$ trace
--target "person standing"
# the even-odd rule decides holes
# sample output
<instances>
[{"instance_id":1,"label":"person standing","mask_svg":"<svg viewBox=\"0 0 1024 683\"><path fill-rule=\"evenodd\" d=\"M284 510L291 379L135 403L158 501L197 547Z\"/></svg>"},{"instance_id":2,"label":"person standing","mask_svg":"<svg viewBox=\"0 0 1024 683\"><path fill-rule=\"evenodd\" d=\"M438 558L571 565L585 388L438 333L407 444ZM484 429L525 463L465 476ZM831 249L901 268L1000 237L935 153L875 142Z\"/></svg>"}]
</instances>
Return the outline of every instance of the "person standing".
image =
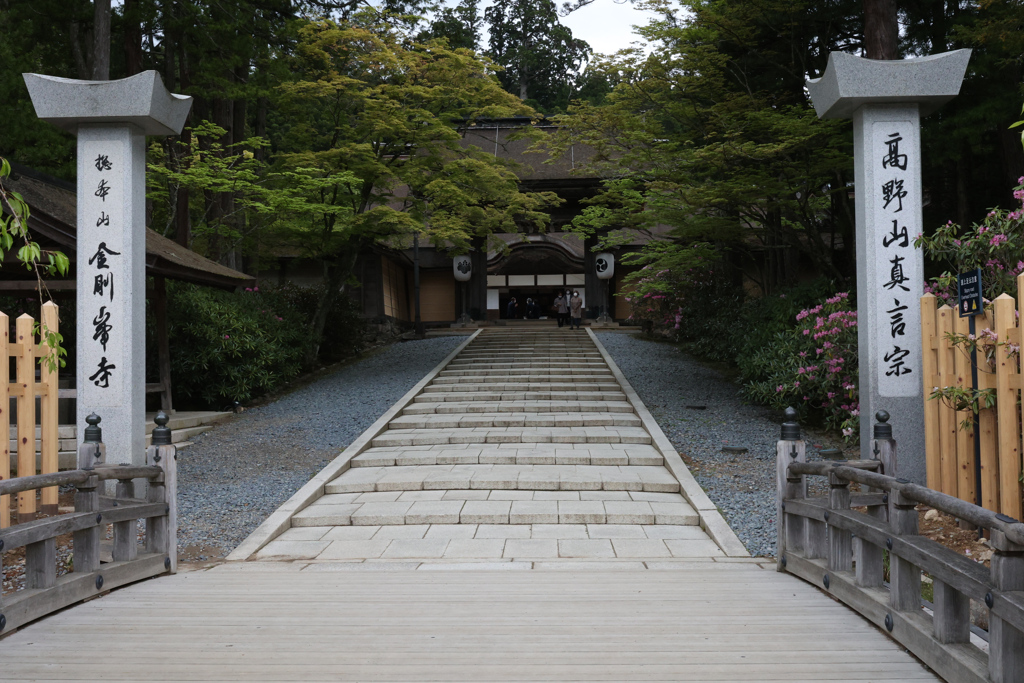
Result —
<instances>
[{"instance_id":1,"label":"person standing","mask_svg":"<svg viewBox=\"0 0 1024 683\"><path fill-rule=\"evenodd\" d=\"M572 297L569 302L570 314L571 318L570 323L570 328L571 330L574 324L576 328L579 331L581 323L583 299L579 295L578 291L574 291Z\"/></svg>"},{"instance_id":2,"label":"person standing","mask_svg":"<svg viewBox=\"0 0 1024 683\"><path fill-rule=\"evenodd\" d=\"M516 300L513 296L509 302L507 306L507 313L506 317L509 319L515 319L517 311L517 304Z\"/></svg>"},{"instance_id":3,"label":"person standing","mask_svg":"<svg viewBox=\"0 0 1024 683\"><path fill-rule=\"evenodd\" d=\"M559 328L562 328L568 316L569 309L567 299L563 292L559 291L557 296L554 301L554 305L557 316L557 323Z\"/></svg>"}]
</instances>

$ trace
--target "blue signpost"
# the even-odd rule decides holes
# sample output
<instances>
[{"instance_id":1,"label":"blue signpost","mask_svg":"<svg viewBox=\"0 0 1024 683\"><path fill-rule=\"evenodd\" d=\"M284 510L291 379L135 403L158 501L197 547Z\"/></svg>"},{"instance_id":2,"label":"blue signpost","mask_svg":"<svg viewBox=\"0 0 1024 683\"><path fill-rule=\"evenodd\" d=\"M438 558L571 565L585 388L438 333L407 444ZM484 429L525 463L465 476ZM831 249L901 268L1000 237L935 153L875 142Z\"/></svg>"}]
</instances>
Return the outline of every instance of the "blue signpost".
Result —
<instances>
[{"instance_id":1,"label":"blue signpost","mask_svg":"<svg viewBox=\"0 0 1024 683\"><path fill-rule=\"evenodd\" d=\"M975 343L971 351L972 393L977 398L978 386L978 367L976 342L977 338L975 316L984 313L984 301L982 291L981 268L958 274L958 305L959 317L969 317L969 331L971 338ZM979 405L974 411L973 420L974 440L976 503L978 507L982 505L980 450L980 436Z\"/></svg>"}]
</instances>

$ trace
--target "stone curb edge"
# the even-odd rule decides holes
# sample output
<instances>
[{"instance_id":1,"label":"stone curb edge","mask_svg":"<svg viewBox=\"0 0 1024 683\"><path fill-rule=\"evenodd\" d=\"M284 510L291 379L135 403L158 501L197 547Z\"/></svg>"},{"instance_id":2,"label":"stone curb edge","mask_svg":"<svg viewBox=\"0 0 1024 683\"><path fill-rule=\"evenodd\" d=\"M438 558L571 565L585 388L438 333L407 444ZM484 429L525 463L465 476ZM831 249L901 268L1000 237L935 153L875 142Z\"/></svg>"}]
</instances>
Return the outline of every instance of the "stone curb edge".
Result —
<instances>
[{"instance_id":1,"label":"stone curb edge","mask_svg":"<svg viewBox=\"0 0 1024 683\"><path fill-rule=\"evenodd\" d=\"M697 512L700 518L700 525L719 546L728 557L750 557L750 554L688 469L675 449L624 375L593 331L587 327L588 333L636 412L646 430L651 435L654 446L664 458L665 466L680 483L683 495Z\"/></svg>"},{"instance_id":2,"label":"stone curb edge","mask_svg":"<svg viewBox=\"0 0 1024 683\"><path fill-rule=\"evenodd\" d=\"M348 470L352 459L370 447L371 441L384 431L390 421L397 415L460 353L483 331L478 329L463 342L383 414L363 433L277 509L226 557L226 561L239 561L248 559L279 535L290 528L292 516L312 503L324 494L325 485Z\"/></svg>"}]
</instances>

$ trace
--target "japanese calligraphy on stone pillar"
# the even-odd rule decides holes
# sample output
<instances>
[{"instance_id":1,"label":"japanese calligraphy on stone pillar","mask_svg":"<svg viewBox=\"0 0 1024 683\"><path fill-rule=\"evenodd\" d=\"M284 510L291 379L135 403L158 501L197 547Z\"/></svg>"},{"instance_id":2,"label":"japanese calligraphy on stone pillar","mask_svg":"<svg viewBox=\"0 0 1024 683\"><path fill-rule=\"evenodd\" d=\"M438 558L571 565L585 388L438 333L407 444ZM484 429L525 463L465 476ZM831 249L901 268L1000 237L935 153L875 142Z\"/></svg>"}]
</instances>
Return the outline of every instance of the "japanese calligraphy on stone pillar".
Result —
<instances>
[{"instance_id":1,"label":"japanese calligraphy on stone pillar","mask_svg":"<svg viewBox=\"0 0 1024 683\"><path fill-rule=\"evenodd\" d=\"M86 308L86 319L91 322L88 347L79 350L81 360L85 363L86 381L101 390L100 397L109 393L112 400L120 400L125 366L121 350L126 341L123 337L127 328L126 311L120 298L119 283L128 281L129 275L119 242L124 226L125 185L125 165L119 145L106 145L101 140L83 143L80 152L85 154L85 187L93 190L80 197L85 222L80 227L78 241L78 268L83 271L87 285L84 291L89 295L79 298Z\"/></svg>"},{"instance_id":2,"label":"japanese calligraphy on stone pillar","mask_svg":"<svg viewBox=\"0 0 1024 683\"><path fill-rule=\"evenodd\" d=\"M916 396L921 386L921 360L916 342L920 329L920 311L918 302L923 277L913 242L921 231L920 216L921 197L915 195L920 185L914 181L919 169L916 121L873 123L874 150L870 161L877 186L870 189L874 230L869 232L869 239L875 239L874 251L881 275L874 282L866 283L874 299L873 331L877 365L879 395L889 397Z\"/></svg>"}]
</instances>

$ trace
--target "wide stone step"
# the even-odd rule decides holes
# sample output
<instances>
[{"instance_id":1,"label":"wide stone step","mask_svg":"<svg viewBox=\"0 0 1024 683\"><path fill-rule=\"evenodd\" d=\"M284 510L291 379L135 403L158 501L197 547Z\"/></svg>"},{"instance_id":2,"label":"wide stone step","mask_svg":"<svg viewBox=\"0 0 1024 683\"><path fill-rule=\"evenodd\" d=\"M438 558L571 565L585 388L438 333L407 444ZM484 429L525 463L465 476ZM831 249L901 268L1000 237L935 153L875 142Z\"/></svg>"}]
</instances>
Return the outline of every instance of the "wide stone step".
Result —
<instances>
[{"instance_id":1,"label":"wide stone step","mask_svg":"<svg viewBox=\"0 0 1024 683\"><path fill-rule=\"evenodd\" d=\"M550 390L520 391L484 390L421 393L414 398L414 403L462 402L527 401L577 401L622 402L626 400L625 394L618 387L613 391L598 391L589 386L584 390L570 390L554 391Z\"/></svg>"},{"instance_id":2,"label":"wide stone step","mask_svg":"<svg viewBox=\"0 0 1024 683\"><path fill-rule=\"evenodd\" d=\"M543 491L434 491L328 494L295 515L292 520L295 527L408 525L435 524L453 525L600 524L695 526L699 524L699 517L690 505L678 494L662 494L666 499L643 500L644 493L635 498L628 492L601 492L621 495L614 497L591 496L568 499L553 499L549 496L535 497Z\"/></svg>"},{"instance_id":3,"label":"wide stone step","mask_svg":"<svg viewBox=\"0 0 1024 683\"><path fill-rule=\"evenodd\" d=\"M352 468L325 486L325 493L340 493L389 491L471 489L491 490L496 489L542 491L639 491L677 493L680 489L679 483L665 468L645 466L541 465L516 465L466 464L462 465L436 465Z\"/></svg>"},{"instance_id":4,"label":"wide stone step","mask_svg":"<svg viewBox=\"0 0 1024 683\"><path fill-rule=\"evenodd\" d=\"M469 401L460 402L412 403L403 409L403 415L481 413L554 413L560 411L575 413L599 412L604 413L634 413L633 405L625 401Z\"/></svg>"},{"instance_id":5,"label":"wide stone step","mask_svg":"<svg viewBox=\"0 0 1024 683\"><path fill-rule=\"evenodd\" d=\"M440 375L433 380L431 385L476 384L509 383L520 383L531 384L539 382L572 384L577 383L602 383L616 386L613 375L607 371L603 372L585 371L555 374L550 372L519 373L500 371L486 371L480 374L459 374L457 371L451 375Z\"/></svg>"},{"instance_id":6,"label":"wide stone step","mask_svg":"<svg viewBox=\"0 0 1024 683\"><path fill-rule=\"evenodd\" d=\"M446 366L447 370L522 370L545 369L557 369L561 368L607 370L608 366L602 361L570 361L563 359L538 362L473 362L459 363L453 362Z\"/></svg>"},{"instance_id":7,"label":"wide stone step","mask_svg":"<svg viewBox=\"0 0 1024 683\"><path fill-rule=\"evenodd\" d=\"M584 367L576 367L566 364L562 364L554 367L532 368L482 368L452 369L444 370L439 374L438 379L450 378L499 377L514 379L531 379L537 377L554 379L559 378L575 380L579 378L596 377L608 381L614 377L606 366Z\"/></svg>"},{"instance_id":8,"label":"wide stone step","mask_svg":"<svg viewBox=\"0 0 1024 683\"><path fill-rule=\"evenodd\" d=\"M685 525L547 524L452 524L415 525L297 526L288 530L259 552L259 559L286 558L324 561L373 560L379 561L442 560L441 569L453 561L466 568L465 562L505 562L508 569L515 560L556 560L563 565L567 562L600 560L609 562L609 568L614 569L616 559L630 565L629 560L645 559L658 561L661 567L666 560L674 560L682 566L689 559L698 558L702 561L724 554L699 526Z\"/></svg>"},{"instance_id":9,"label":"wide stone step","mask_svg":"<svg viewBox=\"0 0 1024 683\"><path fill-rule=\"evenodd\" d=\"M551 382L537 381L525 382L505 381L500 378L496 378L492 381L476 382L436 383L436 381L424 388L424 394L451 392L522 392L557 391L564 392L577 390L581 387L591 391L614 391L621 392L621 388L616 382Z\"/></svg>"},{"instance_id":10,"label":"wide stone step","mask_svg":"<svg viewBox=\"0 0 1024 683\"><path fill-rule=\"evenodd\" d=\"M495 446L482 447L420 446L396 448L370 448L352 459L350 467L389 467L394 466L470 464L535 465L661 466L665 462L662 456L653 446L640 444L600 444L592 446L588 444L500 444Z\"/></svg>"},{"instance_id":11,"label":"wide stone step","mask_svg":"<svg viewBox=\"0 0 1024 683\"><path fill-rule=\"evenodd\" d=\"M389 429L440 429L498 427L579 427L606 426L641 426L641 419L633 413L572 413L568 412L550 413L502 413L477 413L465 415L454 414L404 415L395 418L389 424Z\"/></svg>"},{"instance_id":12,"label":"wide stone step","mask_svg":"<svg viewBox=\"0 0 1024 683\"><path fill-rule=\"evenodd\" d=\"M370 442L374 447L452 444L546 443L590 444L611 443L625 443L648 444L652 442L651 436L641 427L482 427L478 428L438 429L406 429L388 430Z\"/></svg>"}]
</instances>

